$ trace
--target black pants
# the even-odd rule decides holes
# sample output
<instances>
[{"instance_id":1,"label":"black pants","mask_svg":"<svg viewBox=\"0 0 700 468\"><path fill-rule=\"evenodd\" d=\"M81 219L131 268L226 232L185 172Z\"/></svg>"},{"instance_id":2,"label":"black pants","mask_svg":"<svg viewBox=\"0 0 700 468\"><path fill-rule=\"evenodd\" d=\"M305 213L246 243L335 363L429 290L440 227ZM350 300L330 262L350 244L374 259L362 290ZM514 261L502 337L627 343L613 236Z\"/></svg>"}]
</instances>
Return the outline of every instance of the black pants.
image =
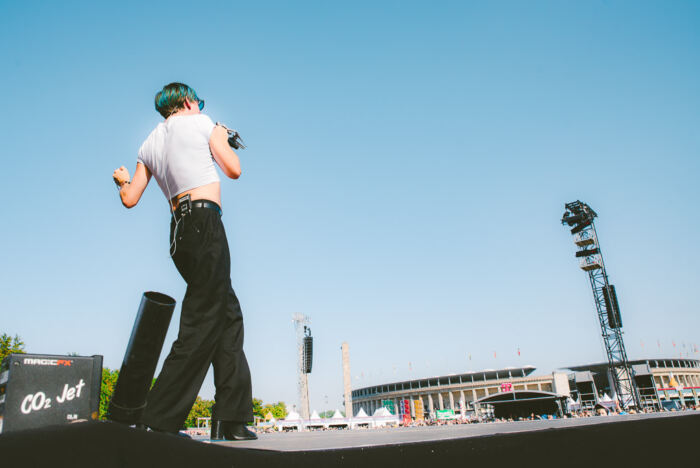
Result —
<instances>
[{"instance_id":1,"label":"black pants","mask_svg":"<svg viewBox=\"0 0 700 468\"><path fill-rule=\"evenodd\" d=\"M178 337L165 361L155 384L148 396L142 422L153 428L168 431L176 431L182 427L196 398L209 367L213 363L216 392L212 419L246 422L253 420L250 370L243 349L243 319L239 302L232 288L230 278L230 257L228 245L220 214L211 208L193 208L191 213L181 218L176 228L175 221L171 222L171 243L176 235L173 260L178 270L188 285L182 305Z\"/></svg>"}]
</instances>

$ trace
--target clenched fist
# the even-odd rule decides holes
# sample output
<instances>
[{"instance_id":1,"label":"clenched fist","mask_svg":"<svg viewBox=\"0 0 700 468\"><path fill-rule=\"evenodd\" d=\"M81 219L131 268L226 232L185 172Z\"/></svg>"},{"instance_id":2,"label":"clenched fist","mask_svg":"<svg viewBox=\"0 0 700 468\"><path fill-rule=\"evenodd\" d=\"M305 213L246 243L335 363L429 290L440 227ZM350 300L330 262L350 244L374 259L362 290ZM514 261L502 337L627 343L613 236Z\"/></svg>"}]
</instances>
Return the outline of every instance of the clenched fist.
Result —
<instances>
[{"instance_id":1,"label":"clenched fist","mask_svg":"<svg viewBox=\"0 0 700 468\"><path fill-rule=\"evenodd\" d=\"M120 189L125 183L130 182L130 175L127 169L123 166L120 167L113 172L113 179L117 185Z\"/></svg>"}]
</instances>

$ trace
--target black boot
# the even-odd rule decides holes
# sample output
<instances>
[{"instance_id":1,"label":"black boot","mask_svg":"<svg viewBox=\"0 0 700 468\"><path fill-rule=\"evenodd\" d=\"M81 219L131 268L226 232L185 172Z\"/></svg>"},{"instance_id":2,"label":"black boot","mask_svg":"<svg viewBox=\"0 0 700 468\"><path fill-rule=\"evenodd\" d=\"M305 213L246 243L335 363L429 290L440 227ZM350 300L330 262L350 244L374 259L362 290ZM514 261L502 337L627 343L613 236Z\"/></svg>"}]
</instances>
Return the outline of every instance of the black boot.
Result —
<instances>
[{"instance_id":1,"label":"black boot","mask_svg":"<svg viewBox=\"0 0 700 468\"><path fill-rule=\"evenodd\" d=\"M246 423L232 421L212 420L210 440L253 440L257 439L257 435L248 429Z\"/></svg>"}]
</instances>

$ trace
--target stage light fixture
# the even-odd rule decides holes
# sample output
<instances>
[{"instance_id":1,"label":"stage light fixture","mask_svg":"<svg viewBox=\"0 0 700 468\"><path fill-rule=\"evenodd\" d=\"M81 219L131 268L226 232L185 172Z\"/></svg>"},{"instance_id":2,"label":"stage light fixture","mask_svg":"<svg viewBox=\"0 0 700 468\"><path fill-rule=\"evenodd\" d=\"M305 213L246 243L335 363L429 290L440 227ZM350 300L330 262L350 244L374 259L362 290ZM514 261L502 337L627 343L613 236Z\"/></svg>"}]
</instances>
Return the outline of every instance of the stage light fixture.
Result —
<instances>
[{"instance_id":1,"label":"stage light fixture","mask_svg":"<svg viewBox=\"0 0 700 468\"><path fill-rule=\"evenodd\" d=\"M576 234L582 231L591 225L593 221L592 219L588 219L578 224L570 230L571 234Z\"/></svg>"},{"instance_id":2,"label":"stage light fixture","mask_svg":"<svg viewBox=\"0 0 700 468\"><path fill-rule=\"evenodd\" d=\"M598 254L601 250L597 248L592 248L594 249L583 250L577 251L575 255L577 256L575 257L586 257L592 255Z\"/></svg>"}]
</instances>

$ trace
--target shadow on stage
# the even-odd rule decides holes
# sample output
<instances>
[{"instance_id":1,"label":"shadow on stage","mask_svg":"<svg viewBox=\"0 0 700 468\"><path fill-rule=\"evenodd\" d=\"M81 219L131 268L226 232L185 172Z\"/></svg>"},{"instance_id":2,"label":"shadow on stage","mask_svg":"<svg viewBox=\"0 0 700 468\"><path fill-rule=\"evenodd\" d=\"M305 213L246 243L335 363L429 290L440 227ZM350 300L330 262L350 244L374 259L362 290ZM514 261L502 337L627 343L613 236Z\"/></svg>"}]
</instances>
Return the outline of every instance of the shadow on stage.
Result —
<instances>
[{"instance_id":1,"label":"shadow on stage","mask_svg":"<svg viewBox=\"0 0 700 468\"><path fill-rule=\"evenodd\" d=\"M697 437L700 426L700 411L668 417L630 420L608 423L593 424L509 433L416 442L322 450L304 450L303 443L304 434L296 434L303 439L296 451L263 450L247 447L236 447L235 443L213 444L157 433L149 433L108 422L89 422L0 434L0 459L6 467L186 467L331 467L335 466L360 467L389 466L435 468L442 466L465 466L477 464L492 466L597 466L650 466L657 463L682 465L698 459ZM398 428L395 434L400 441L402 429ZM315 437L315 433L308 433L308 437Z\"/></svg>"}]
</instances>

